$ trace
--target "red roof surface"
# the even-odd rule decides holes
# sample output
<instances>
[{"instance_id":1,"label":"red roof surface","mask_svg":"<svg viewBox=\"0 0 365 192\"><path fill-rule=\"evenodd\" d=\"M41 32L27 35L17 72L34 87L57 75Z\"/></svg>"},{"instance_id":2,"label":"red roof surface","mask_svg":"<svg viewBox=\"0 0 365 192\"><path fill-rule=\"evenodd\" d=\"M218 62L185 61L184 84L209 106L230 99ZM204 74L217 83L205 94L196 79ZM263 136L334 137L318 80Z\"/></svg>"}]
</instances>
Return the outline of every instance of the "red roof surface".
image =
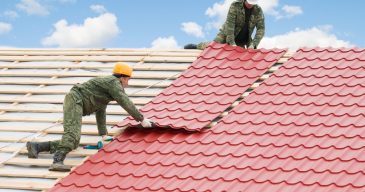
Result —
<instances>
[{"instance_id":1,"label":"red roof surface","mask_svg":"<svg viewBox=\"0 0 365 192\"><path fill-rule=\"evenodd\" d=\"M256 89L215 126L195 133L168 129L144 129L130 128L72 172L69 176L60 181L51 191L202 191L246 191L275 192L290 191L301 192L314 191L318 192L327 191L365 191L365 88L365 50L301 49L286 63L266 81Z\"/></svg>"},{"instance_id":2,"label":"red roof surface","mask_svg":"<svg viewBox=\"0 0 365 192\"><path fill-rule=\"evenodd\" d=\"M141 110L145 117L152 119L157 125L162 127L181 128L188 130L200 130L206 126L228 108L235 101L263 74L274 64L275 64L286 51L277 49L271 50L249 50L216 43L211 43L188 69L182 73L180 77L149 103L144 106ZM137 122L130 117L118 125L120 127L127 126L136 126Z\"/></svg>"}]
</instances>

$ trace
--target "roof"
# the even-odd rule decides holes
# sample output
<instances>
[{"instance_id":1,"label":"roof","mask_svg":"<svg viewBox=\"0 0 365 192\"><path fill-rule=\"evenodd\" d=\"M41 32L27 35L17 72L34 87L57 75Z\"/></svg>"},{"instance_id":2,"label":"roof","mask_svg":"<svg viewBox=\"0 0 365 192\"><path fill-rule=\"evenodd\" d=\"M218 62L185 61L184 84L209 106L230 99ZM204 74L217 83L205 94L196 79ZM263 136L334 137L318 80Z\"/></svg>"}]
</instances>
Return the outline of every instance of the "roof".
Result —
<instances>
[{"instance_id":1,"label":"roof","mask_svg":"<svg viewBox=\"0 0 365 192\"><path fill-rule=\"evenodd\" d=\"M141 110L145 117L152 119L157 125L161 127L182 128L191 131L195 131L200 130L208 125L228 108L268 70L273 65L283 56L286 50L275 49L271 50L260 49L247 51L239 47L233 47L212 42L201 54L195 62L176 79L173 83L150 102L144 106ZM128 117L129 119L117 125L118 127L133 126L139 125L132 117Z\"/></svg>"},{"instance_id":2,"label":"roof","mask_svg":"<svg viewBox=\"0 0 365 192\"><path fill-rule=\"evenodd\" d=\"M181 130L129 128L96 154L72 171L70 175L60 181L51 191L75 190L80 191L196 191L354 191L365 191L365 156L364 105L365 83L364 79L365 49L318 49L301 49L272 75L246 97L213 127L192 133Z\"/></svg>"},{"instance_id":3,"label":"roof","mask_svg":"<svg viewBox=\"0 0 365 192\"><path fill-rule=\"evenodd\" d=\"M130 88L125 89L139 109L172 83L183 70L187 69L201 52L197 50L163 50L141 49L0 49L0 173L0 189L33 190L42 190L50 188L61 178L65 177L69 173L49 172L48 168L52 162L52 155L41 153L39 159L27 159L26 154L25 142L31 140L40 141L60 139L63 132L62 123L62 105L64 96L74 84L83 82L93 77L110 74L115 61L123 61L133 66L135 72L134 78L129 81ZM71 152L66 159L65 163L74 167L79 165L91 155L95 154L98 150L84 150L82 146L95 143L100 139L97 135L95 116L91 115L83 118L81 145L78 149ZM121 130L109 128L122 120L128 114L114 102L107 107L107 125L110 135L118 134Z\"/></svg>"}]
</instances>

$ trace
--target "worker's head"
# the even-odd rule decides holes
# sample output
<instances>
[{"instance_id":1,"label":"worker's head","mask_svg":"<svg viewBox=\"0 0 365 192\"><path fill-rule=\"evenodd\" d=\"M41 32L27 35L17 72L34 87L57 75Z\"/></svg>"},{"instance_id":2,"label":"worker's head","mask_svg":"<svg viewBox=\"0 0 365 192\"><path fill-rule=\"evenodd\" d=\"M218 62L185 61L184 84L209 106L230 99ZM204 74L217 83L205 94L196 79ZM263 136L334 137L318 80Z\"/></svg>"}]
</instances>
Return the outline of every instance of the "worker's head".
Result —
<instances>
[{"instance_id":1,"label":"worker's head","mask_svg":"<svg viewBox=\"0 0 365 192\"><path fill-rule=\"evenodd\" d=\"M258 0L246 0L245 2L245 6L249 9L251 9L254 5L258 4Z\"/></svg>"},{"instance_id":2,"label":"worker's head","mask_svg":"<svg viewBox=\"0 0 365 192\"><path fill-rule=\"evenodd\" d=\"M128 65L124 63L120 62L119 62L115 64L113 71L113 75L118 78L121 83L123 87L127 87L128 86L128 82L129 80L132 75L133 69Z\"/></svg>"}]
</instances>

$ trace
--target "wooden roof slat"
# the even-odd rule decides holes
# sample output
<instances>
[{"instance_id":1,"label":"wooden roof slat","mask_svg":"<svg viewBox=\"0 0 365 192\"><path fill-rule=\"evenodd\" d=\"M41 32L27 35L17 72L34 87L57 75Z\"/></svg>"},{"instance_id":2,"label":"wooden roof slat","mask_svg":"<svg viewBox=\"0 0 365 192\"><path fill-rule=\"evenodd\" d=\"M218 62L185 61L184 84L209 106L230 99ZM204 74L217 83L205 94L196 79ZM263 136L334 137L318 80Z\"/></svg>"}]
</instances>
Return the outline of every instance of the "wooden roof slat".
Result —
<instances>
[{"instance_id":1,"label":"wooden roof slat","mask_svg":"<svg viewBox=\"0 0 365 192\"><path fill-rule=\"evenodd\" d=\"M46 72L39 72L41 71L33 72L28 72L8 71L0 71L0 76L7 77L13 77L17 76L24 77L50 77L54 76L61 77L94 77L110 75L110 73L102 72L91 72L87 73L83 72L84 73L76 72L52 72L54 71ZM134 72L133 77L133 78L140 79L168 79L166 78L172 79L176 79L180 73L181 72L171 73L165 73L157 72L153 73L148 73L150 74Z\"/></svg>"},{"instance_id":2,"label":"wooden roof slat","mask_svg":"<svg viewBox=\"0 0 365 192\"><path fill-rule=\"evenodd\" d=\"M9 89L0 89L0 94L27 94L29 93L34 94L38 94L57 95L64 95L68 93L69 91L69 89L61 90L62 89L56 90L50 90L45 88L39 89L30 89L32 88L26 89L15 88L11 89L7 88ZM159 94L162 90L151 90L148 89L137 92L132 93L129 91L128 90L126 91L129 96L132 97L132 96L137 97L154 97Z\"/></svg>"},{"instance_id":3,"label":"wooden roof slat","mask_svg":"<svg viewBox=\"0 0 365 192\"><path fill-rule=\"evenodd\" d=\"M63 106L46 106L48 107L40 106L36 107L34 106L22 106L17 105L13 106L0 106L0 111L19 112L24 112L43 113L63 113ZM128 113L121 107L117 109L115 109L107 108L106 110L107 114L114 115L128 115Z\"/></svg>"},{"instance_id":4,"label":"wooden roof slat","mask_svg":"<svg viewBox=\"0 0 365 192\"><path fill-rule=\"evenodd\" d=\"M114 64L62 64L33 64L19 63L13 64L15 63L8 64L4 63L0 63L0 68L19 69L56 69L60 68L81 69L109 69L111 70L113 68ZM175 71L179 71L187 69L189 66L189 64L147 64L143 63L145 64L139 64L131 65L134 70L156 70Z\"/></svg>"},{"instance_id":5,"label":"wooden roof slat","mask_svg":"<svg viewBox=\"0 0 365 192\"><path fill-rule=\"evenodd\" d=\"M4 163L7 165L13 165L30 166L49 167L52 163L53 159L34 159L18 157L13 157L15 158L10 159ZM66 165L75 166L79 165L83 162L82 160L78 160L68 159L66 158L64 162Z\"/></svg>"},{"instance_id":6,"label":"wooden roof slat","mask_svg":"<svg viewBox=\"0 0 365 192\"><path fill-rule=\"evenodd\" d=\"M1 131L6 132L25 132L36 133L40 131L44 128L40 127L41 128L33 127L29 127L23 126L21 127L13 126L11 127L0 127L0 133ZM42 132L49 134L61 134L64 132L63 127L52 127ZM81 134L84 135L98 135L98 131L96 127L96 125L94 129L84 128L81 129ZM119 131L119 129L114 129L108 128L108 134L110 135L114 135L118 133ZM1 152L1 148L0 150Z\"/></svg>"},{"instance_id":7,"label":"wooden roof slat","mask_svg":"<svg viewBox=\"0 0 365 192\"><path fill-rule=\"evenodd\" d=\"M8 137L0 139L0 142L17 142L24 143L32 140L30 139L32 138L23 138L19 141L20 138L15 136L8 136ZM83 145L96 145L100 138L98 137L81 137L80 144ZM52 140L48 137L40 137L35 139L32 141L36 141L40 142Z\"/></svg>"},{"instance_id":8,"label":"wooden roof slat","mask_svg":"<svg viewBox=\"0 0 365 192\"><path fill-rule=\"evenodd\" d=\"M90 156L95 154L99 151L98 150L90 149L84 149L80 147L76 150L74 150L69 153L68 154L67 156L85 156ZM19 150L19 147L15 147L10 145L10 146L5 147L0 149L0 152L6 152L11 153L15 152ZM20 150L20 154L27 154L28 152L26 148L25 147Z\"/></svg>"},{"instance_id":9,"label":"wooden roof slat","mask_svg":"<svg viewBox=\"0 0 365 192\"><path fill-rule=\"evenodd\" d=\"M8 116L4 115L0 115L0 121L13 122L47 122L51 123L58 122L62 122L62 118L54 117L25 117L21 115L20 115L17 117ZM91 116L87 116L89 117L84 117L82 121L83 124L96 124L96 122L95 118L91 118ZM113 120L107 119L106 125L115 125L123 120L121 115L121 120Z\"/></svg>"},{"instance_id":10,"label":"wooden roof slat","mask_svg":"<svg viewBox=\"0 0 365 192\"><path fill-rule=\"evenodd\" d=\"M9 189L28 190L45 190L50 188L54 185L56 181L53 183L45 182L27 181L12 181L10 182L6 180L0 180L0 188L3 189Z\"/></svg>"},{"instance_id":11,"label":"wooden roof slat","mask_svg":"<svg viewBox=\"0 0 365 192\"><path fill-rule=\"evenodd\" d=\"M116 62L120 61L129 62L138 62L143 60L146 62L157 62L178 63L190 63L196 60L196 57L181 57L173 56L169 57L159 56L63 56L59 55L55 56L4 56L0 55L0 61L17 61L21 62L28 61L82 61L105 62Z\"/></svg>"},{"instance_id":12,"label":"wooden roof slat","mask_svg":"<svg viewBox=\"0 0 365 192\"><path fill-rule=\"evenodd\" d=\"M13 103L11 102L28 103L57 103L55 104L63 103L64 98L53 98L51 97L46 100L43 98L39 98L23 97L17 98L13 96L1 96L0 94L0 102ZM139 105L143 105L152 100L154 98L142 98L130 97L130 98L134 104ZM116 105L116 103L117 102L113 101L108 104L112 104Z\"/></svg>"},{"instance_id":13,"label":"wooden roof slat","mask_svg":"<svg viewBox=\"0 0 365 192\"><path fill-rule=\"evenodd\" d=\"M23 170L19 169L15 170L4 169L0 169L0 176L7 177L17 177L36 178L46 178L55 179L62 178L68 175L70 173L68 172L57 172L45 170L29 170L25 169Z\"/></svg>"},{"instance_id":14,"label":"wooden roof slat","mask_svg":"<svg viewBox=\"0 0 365 192\"><path fill-rule=\"evenodd\" d=\"M86 81L88 80L83 80L81 81L77 79L37 79L33 78L25 79L14 78L10 79L6 79L2 78L0 81L0 84L9 85L74 85L78 83L82 83ZM167 81L162 81L158 82L150 81L147 80L142 82L143 81L136 81L130 80L129 83L129 87L146 87L150 86L153 88L164 88L170 85L173 82Z\"/></svg>"}]
</instances>

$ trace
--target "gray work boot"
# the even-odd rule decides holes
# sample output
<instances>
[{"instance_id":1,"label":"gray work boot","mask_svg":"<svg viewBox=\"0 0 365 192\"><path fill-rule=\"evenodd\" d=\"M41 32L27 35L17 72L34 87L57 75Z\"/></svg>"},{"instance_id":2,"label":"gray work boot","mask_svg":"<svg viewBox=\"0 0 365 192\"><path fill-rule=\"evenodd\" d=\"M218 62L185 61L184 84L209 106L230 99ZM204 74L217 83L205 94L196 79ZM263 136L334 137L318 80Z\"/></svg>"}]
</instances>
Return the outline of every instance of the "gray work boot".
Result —
<instances>
[{"instance_id":1,"label":"gray work boot","mask_svg":"<svg viewBox=\"0 0 365 192\"><path fill-rule=\"evenodd\" d=\"M49 171L56 171L63 172L67 172L71 171L71 166L67 165L66 164L65 166L63 162L66 157L66 153L60 151L56 151L53 158L54 159L53 164L49 167Z\"/></svg>"},{"instance_id":2,"label":"gray work boot","mask_svg":"<svg viewBox=\"0 0 365 192\"><path fill-rule=\"evenodd\" d=\"M197 45L195 44L188 44L184 46L184 49L197 49Z\"/></svg>"},{"instance_id":3,"label":"gray work boot","mask_svg":"<svg viewBox=\"0 0 365 192\"><path fill-rule=\"evenodd\" d=\"M46 142L27 142L26 145L28 152L28 158L38 158L38 154L41 152L45 152L45 151L49 152L50 150L50 142L48 141Z\"/></svg>"}]
</instances>

